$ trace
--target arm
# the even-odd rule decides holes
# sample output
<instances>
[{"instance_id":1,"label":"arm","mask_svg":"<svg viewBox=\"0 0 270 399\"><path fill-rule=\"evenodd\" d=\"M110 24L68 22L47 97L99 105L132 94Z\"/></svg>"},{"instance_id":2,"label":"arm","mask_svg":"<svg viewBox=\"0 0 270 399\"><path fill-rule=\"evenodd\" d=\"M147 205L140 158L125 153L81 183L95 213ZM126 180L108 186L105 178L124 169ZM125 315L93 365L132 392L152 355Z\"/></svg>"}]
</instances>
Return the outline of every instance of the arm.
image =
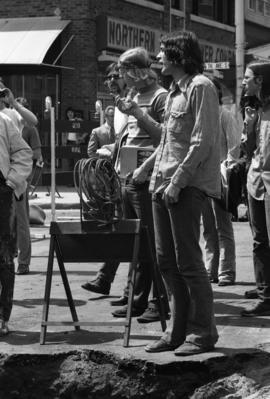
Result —
<instances>
[{"instance_id":1,"label":"arm","mask_svg":"<svg viewBox=\"0 0 270 399\"><path fill-rule=\"evenodd\" d=\"M147 131L154 141L155 145L159 144L162 131L162 124L164 119L165 103L168 92L164 92L160 94L157 97L154 101L152 106L154 117L154 119L149 115L145 113L142 113L142 118L138 117L138 125L141 126Z\"/></svg>"},{"instance_id":2,"label":"arm","mask_svg":"<svg viewBox=\"0 0 270 399\"><path fill-rule=\"evenodd\" d=\"M97 130L93 129L89 139L87 151L88 157L91 157L96 155L96 152L99 147L98 142Z\"/></svg>"},{"instance_id":3,"label":"arm","mask_svg":"<svg viewBox=\"0 0 270 399\"><path fill-rule=\"evenodd\" d=\"M156 121L149 115L142 110L134 100L127 101L119 96L116 100L116 105L121 112L129 115L133 115L137 120L139 125L143 127L149 134L153 140L155 145L158 145L160 140L162 130L162 126L160 121ZM165 101L164 97L163 106L163 110L158 109L160 113L163 114Z\"/></svg>"},{"instance_id":4,"label":"arm","mask_svg":"<svg viewBox=\"0 0 270 399\"><path fill-rule=\"evenodd\" d=\"M249 159L252 157L253 153L256 148L256 131L260 122L260 118L259 113L258 111L250 107L246 107L245 109L245 113L244 128L241 141L241 150L246 154Z\"/></svg>"},{"instance_id":5,"label":"arm","mask_svg":"<svg viewBox=\"0 0 270 399\"><path fill-rule=\"evenodd\" d=\"M30 126L29 128L28 126L29 132L29 145L33 152L33 160L35 160L41 162L42 162L41 145L41 144L38 131L35 126ZM23 139L24 137L24 130L23 132Z\"/></svg>"},{"instance_id":6,"label":"arm","mask_svg":"<svg viewBox=\"0 0 270 399\"><path fill-rule=\"evenodd\" d=\"M26 108L15 100L14 96L10 89L7 89L9 92L7 96L6 97L9 104L12 108L14 108L29 125L34 125L34 126L38 124L38 121L36 117L30 110Z\"/></svg>"},{"instance_id":7,"label":"arm","mask_svg":"<svg viewBox=\"0 0 270 399\"><path fill-rule=\"evenodd\" d=\"M24 190L26 185L26 178L30 175L32 168L32 151L20 135L12 122L13 121L5 121L6 136L8 137L9 147L10 163L10 167L6 179L6 184L15 190L19 190L22 185L24 188L19 194L20 195Z\"/></svg>"},{"instance_id":8,"label":"arm","mask_svg":"<svg viewBox=\"0 0 270 399\"><path fill-rule=\"evenodd\" d=\"M159 147L157 147L155 151L152 153L150 157L146 159L142 165L141 166L134 170L132 178L137 183L141 183L145 182L148 176L150 171L153 169L155 162L156 155Z\"/></svg>"},{"instance_id":9,"label":"arm","mask_svg":"<svg viewBox=\"0 0 270 399\"><path fill-rule=\"evenodd\" d=\"M233 115L230 111L226 109L222 109L221 114L221 124L222 128L225 132L227 145L227 151L226 166L232 166L236 163L239 158L240 152L240 145L241 137L239 131L240 129L236 120Z\"/></svg>"}]
</instances>

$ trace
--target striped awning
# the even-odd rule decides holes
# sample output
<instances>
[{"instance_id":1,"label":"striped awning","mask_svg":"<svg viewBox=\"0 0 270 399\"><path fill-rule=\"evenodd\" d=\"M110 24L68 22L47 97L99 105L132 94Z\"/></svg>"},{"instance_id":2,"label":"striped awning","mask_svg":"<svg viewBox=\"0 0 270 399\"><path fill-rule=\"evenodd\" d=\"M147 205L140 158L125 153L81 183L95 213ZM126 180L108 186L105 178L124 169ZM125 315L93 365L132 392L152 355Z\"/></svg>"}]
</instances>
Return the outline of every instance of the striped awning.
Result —
<instances>
[{"instance_id":1,"label":"striped awning","mask_svg":"<svg viewBox=\"0 0 270 399\"><path fill-rule=\"evenodd\" d=\"M59 35L66 27L71 22L68 20L62 20L58 17L44 17L40 18L22 18L0 19L0 64L17 64L38 65L42 64L48 50Z\"/></svg>"}]
</instances>

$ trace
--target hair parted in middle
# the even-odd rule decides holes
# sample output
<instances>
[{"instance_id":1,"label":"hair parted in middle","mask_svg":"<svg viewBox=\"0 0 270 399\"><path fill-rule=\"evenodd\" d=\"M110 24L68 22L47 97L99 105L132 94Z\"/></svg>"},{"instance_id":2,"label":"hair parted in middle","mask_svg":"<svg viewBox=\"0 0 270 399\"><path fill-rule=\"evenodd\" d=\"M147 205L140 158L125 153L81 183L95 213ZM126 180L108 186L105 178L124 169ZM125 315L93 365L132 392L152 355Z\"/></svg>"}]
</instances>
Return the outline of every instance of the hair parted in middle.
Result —
<instances>
[{"instance_id":1,"label":"hair parted in middle","mask_svg":"<svg viewBox=\"0 0 270 399\"><path fill-rule=\"evenodd\" d=\"M128 50L121 54L119 58L118 64L119 68L125 69L128 75L135 80L146 80L148 79L157 80L157 75L155 71L151 67L152 61L148 52L145 48L141 47L136 47Z\"/></svg>"},{"instance_id":2,"label":"hair parted in middle","mask_svg":"<svg viewBox=\"0 0 270 399\"><path fill-rule=\"evenodd\" d=\"M166 34L162 36L160 41L164 46L164 52L168 60L173 63L178 64L184 69L185 73L192 75L195 73L202 73L204 69L204 65L202 52L198 41L197 37L194 32L188 31L177 31Z\"/></svg>"}]
</instances>

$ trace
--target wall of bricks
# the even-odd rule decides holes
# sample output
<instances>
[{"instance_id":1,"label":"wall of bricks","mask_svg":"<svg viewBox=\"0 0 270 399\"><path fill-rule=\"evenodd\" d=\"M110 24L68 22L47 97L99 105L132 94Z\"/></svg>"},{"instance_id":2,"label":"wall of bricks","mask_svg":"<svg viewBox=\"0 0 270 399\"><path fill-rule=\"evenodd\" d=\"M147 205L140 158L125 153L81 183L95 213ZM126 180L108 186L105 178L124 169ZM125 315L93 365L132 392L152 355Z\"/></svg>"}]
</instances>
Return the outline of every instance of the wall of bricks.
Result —
<instances>
[{"instance_id":1,"label":"wall of bricks","mask_svg":"<svg viewBox=\"0 0 270 399\"><path fill-rule=\"evenodd\" d=\"M61 35L62 47L73 34L74 38L61 58L62 65L74 67L74 70L62 70L61 75L61 91L60 106L62 115L68 106L83 110L86 119L89 115L89 111L93 112L96 99L97 87L97 71L102 67L97 61L98 56L96 30L96 18L100 15L105 15L135 23L164 31L169 30L170 19L169 14L169 0L164 0L164 13L121 0L26 0L1 0L0 18L54 16L57 9L61 10L61 19L73 21ZM197 23L191 22L189 28L197 33L199 37L212 42L214 37L216 42L224 45L233 46L234 40L234 34L230 32ZM182 17L172 17L172 29L182 28L183 22Z\"/></svg>"}]
</instances>

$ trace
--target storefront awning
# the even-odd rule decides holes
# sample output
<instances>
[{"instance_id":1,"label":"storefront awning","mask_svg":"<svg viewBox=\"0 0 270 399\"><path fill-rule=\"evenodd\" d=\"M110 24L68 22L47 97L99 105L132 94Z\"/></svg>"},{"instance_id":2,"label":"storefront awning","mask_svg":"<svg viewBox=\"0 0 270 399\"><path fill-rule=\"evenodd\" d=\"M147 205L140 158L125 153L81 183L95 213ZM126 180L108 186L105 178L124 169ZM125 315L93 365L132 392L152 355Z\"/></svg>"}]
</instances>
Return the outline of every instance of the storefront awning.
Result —
<instances>
[{"instance_id":1,"label":"storefront awning","mask_svg":"<svg viewBox=\"0 0 270 399\"><path fill-rule=\"evenodd\" d=\"M246 54L252 55L253 57L258 58L265 59L269 59L270 57L270 44L266 44L257 47L248 49L246 52Z\"/></svg>"},{"instance_id":2,"label":"storefront awning","mask_svg":"<svg viewBox=\"0 0 270 399\"><path fill-rule=\"evenodd\" d=\"M7 64L12 65L17 64L38 65L42 64L47 52L57 37L66 27L71 22L68 20L62 20L58 17L44 17L40 18L22 18L0 19L0 64Z\"/></svg>"}]
</instances>

